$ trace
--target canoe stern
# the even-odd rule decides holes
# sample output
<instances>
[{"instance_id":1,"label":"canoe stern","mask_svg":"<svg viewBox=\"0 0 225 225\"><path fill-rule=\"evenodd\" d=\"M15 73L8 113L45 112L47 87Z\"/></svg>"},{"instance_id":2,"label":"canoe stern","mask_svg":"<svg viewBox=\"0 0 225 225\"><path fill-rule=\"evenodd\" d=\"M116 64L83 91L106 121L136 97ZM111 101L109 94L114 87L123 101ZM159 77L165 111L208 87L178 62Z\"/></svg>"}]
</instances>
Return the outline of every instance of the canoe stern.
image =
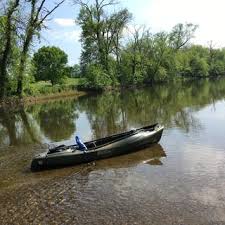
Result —
<instances>
[{"instance_id":1,"label":"canoe stern","mask_svg":"<svg viewBox=\"0 0 225 225\"><path fill-rule=\"evenodd\" d=\"M46 158L46 154L48 153L42 153L34 157L31 163L31 170L33 171L37 171L42 169L47 166Z\"/></svg>"}]
</instances>

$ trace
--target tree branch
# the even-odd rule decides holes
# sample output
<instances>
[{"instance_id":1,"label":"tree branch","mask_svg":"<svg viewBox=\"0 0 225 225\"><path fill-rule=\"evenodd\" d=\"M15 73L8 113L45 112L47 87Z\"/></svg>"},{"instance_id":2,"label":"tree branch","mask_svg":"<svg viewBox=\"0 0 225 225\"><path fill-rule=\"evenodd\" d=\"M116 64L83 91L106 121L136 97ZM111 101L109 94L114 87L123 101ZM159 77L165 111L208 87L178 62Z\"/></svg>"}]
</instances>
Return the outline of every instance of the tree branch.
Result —
<instances>
[{"instance_id":1,"label":"tree branch","mask_svg":"<svg viewBox=\"0 0 225 225\"><path fill-rule=\"evenodd\" d=\"M37 11L36 16L34 20L36 22L37 22L40 12L43 7L44 4L46 0L42 0L42 1Z\"/></svg>"},{"instance_id":2,"label":"tree branch","mask_svg":"<svg viewBox=\"0 0 225 225\"><path fill-rule=\"evenodd\" d=\"M67 0L63 0L61 1L57 4L56 4L54 8L53 8L48 12L47 12L45 16L44 14L44 16L40 21L38 24L39 25L41 25L47 17L51 14L62 4ZM42 0L44 1L46 0Z\"/></svg>"}]
</instances>

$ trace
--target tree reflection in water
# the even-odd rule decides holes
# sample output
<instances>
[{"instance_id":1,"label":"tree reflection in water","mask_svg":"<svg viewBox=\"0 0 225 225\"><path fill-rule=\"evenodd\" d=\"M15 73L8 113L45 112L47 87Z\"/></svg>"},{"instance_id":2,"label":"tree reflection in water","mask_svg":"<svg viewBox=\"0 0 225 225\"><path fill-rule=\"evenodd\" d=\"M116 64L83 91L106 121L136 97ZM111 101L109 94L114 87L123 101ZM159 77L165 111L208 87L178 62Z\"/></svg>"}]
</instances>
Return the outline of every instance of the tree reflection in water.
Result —
<instances>
[{"instance_id":1,"label":"tree reflection in water","mask_svg":"<svg viewBox=\"0 0 225 225\"><path fill-rule=\"evenodd\" d=\"M113 92L106 92L100 95L82 97L77 100L71 99L66 99L49 103L35 105L25 108L21 108L17 110L12 110L0 109L0 145L18 145L30 143L45 142L46 140L55 142L69 139L76 131L76 122L80 115L84 113L87 117L83 118L80 122L84 124L90 123L92 138L98 138L127 130L134 127L138 127L153 123L158 122L167 127L177 127L181 129L185 132L189 132L190 129L196 129L201 128L198 118L194 117L194 112L199 110L209 104L213 104L217 101L225 97L225 78L219 80L211 81L207 80L193 81L182 83L159 85L138 89Z\"/></svg>"},{"instance_id":2,"label":"tree reflection in water","mask_svg":"<svg viewBox=\"0 0 225 225\"><path fill-rule=\"evenodd\" d=\"M40 127L43 132L43 134L51 140L54 141L59 141L68 139L76 131L75 120L78 116L75 110L75 102L73 101L61 101L59 102L55 102L48 104L42 106L38 115L40 123Z\"/></svg>"},{"instance_id":3,"label":"tree reflection in water","mask_svg":"<svg viewBox=\"0 0 225 225\"><path fill-rule=\"evenodd\" d=\"M221 80L215 81L209 81L205 80L182 83L175 84L159 85L154 87L150 87L138 90L128 90L121 92L111 92L102 94L102 95L84 98L79 103L79 110L86 113L91 126L94 137L98 138L129 129L133 127L138 127L153 123L158 122L168 127L166 128L175 126L180 128L187 132L192 128L193 129L200 128L201 126L197 118L193 117L193 112L198 110L205 106L225 97L225 79Z\"/></svg>"},{"instance_id":4,"label":"tree reflection in water","mask_svg":"<svg viewBox=\"0 0 225 225\"><path fill-rule=\"evenodd\" d=\"M52 141L58 141L63 140L68 138L75 132L76 128L74 120L77 118L77 114L75 112L75 101L61 101L57 102L53 102L45 104L32 106L26 109L22 107L15 111L11 111L3 109L0 110L0 145L22 145L30 143L40 143L44 138L48 138Z\"/></svg>"}]
</instances>

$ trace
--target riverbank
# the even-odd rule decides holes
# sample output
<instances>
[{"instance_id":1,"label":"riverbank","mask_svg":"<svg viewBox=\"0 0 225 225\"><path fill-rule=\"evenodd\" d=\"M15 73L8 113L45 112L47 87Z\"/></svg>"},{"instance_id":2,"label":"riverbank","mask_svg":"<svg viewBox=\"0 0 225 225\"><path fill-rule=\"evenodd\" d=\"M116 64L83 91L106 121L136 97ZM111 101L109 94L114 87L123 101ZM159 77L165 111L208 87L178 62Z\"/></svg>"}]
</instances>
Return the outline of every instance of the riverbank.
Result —
<instances>
[{"instance_id":1,"label":"riverbank","mask_svg":"<svg viewBox=\"0 0 225 225\"><path fill-rule=\"evenodd\" d=\"M8 97L0 101L0 108L10 108L14 107L16 108L22 106L34 105L35 104L58 100L62 99L66 97L66 98L70 97L77 98L88 94L88 93L84 91L70 90L71 91L66 91L44 95L36 96L26 96L22 98L16 97L18 96Z\"/></svg>"},{"instance_id":2,"label":"riverbank","mask_svg":"<svg viewBox=\"0 0 225 225\"><path fill-rule=\"evenodd\" d=\"M7 108L30 105L52 101L70 97L78 97L90 94L100 94L104 92L119 91L132 90L136 90L142 88L157 86L168 85L175 83L175 81L160 81L152 83L148 83L128 85L106 86L105 88L99 89L89 87L85 87L79 84L79 79L69 78L66 84L53 86L48 82L39 82L31 85L29 90L34 91L31 93L27 93L22 99L17 96L6 97L6 98L0 101L0 108ZM200 77L197 80L196 78L190 79L186 79L184 78L176 80L176 83L182 84L186 84L194 82L201 82L205 80L208 81L216 81L222 77L211 78L207 77L206 78Z\"/></svg>"}]
</instances>

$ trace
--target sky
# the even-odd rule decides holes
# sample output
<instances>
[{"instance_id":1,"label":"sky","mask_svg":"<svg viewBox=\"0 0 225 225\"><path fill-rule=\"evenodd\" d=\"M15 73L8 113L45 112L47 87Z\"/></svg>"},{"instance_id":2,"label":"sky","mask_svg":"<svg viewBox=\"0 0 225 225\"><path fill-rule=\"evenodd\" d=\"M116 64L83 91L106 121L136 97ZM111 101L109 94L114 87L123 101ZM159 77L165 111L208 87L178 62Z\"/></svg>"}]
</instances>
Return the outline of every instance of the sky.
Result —
<instances>
[{"instance_id":1,"label":"sky","mask_svg":"<svg viewBox=\"0 0 225 225\"><path fill-rule=\"evenodd\" d=\"M155 33L161 31L169 31L178 23L192 23L199 26L195 34L195 38L191 42L208 46L210 41L212 41L214 47L220 48L225 46L225 0L120 0L120 8L126 7L133 15L133 19L130 24L137 25L144 25L149 28L151 32ZM80 37L80 27L76 24L75 19L79 11L78 7L70 2L73 0L68 0L67 2L54 12L50 19L47 23L48 29L42 32L42 38L40 43L36 47L40 47L44 45L57 46L64 50L68 55L69 64L72 65L79 62L79 58L81 50Z\"/></svg>"}]
</instances>

